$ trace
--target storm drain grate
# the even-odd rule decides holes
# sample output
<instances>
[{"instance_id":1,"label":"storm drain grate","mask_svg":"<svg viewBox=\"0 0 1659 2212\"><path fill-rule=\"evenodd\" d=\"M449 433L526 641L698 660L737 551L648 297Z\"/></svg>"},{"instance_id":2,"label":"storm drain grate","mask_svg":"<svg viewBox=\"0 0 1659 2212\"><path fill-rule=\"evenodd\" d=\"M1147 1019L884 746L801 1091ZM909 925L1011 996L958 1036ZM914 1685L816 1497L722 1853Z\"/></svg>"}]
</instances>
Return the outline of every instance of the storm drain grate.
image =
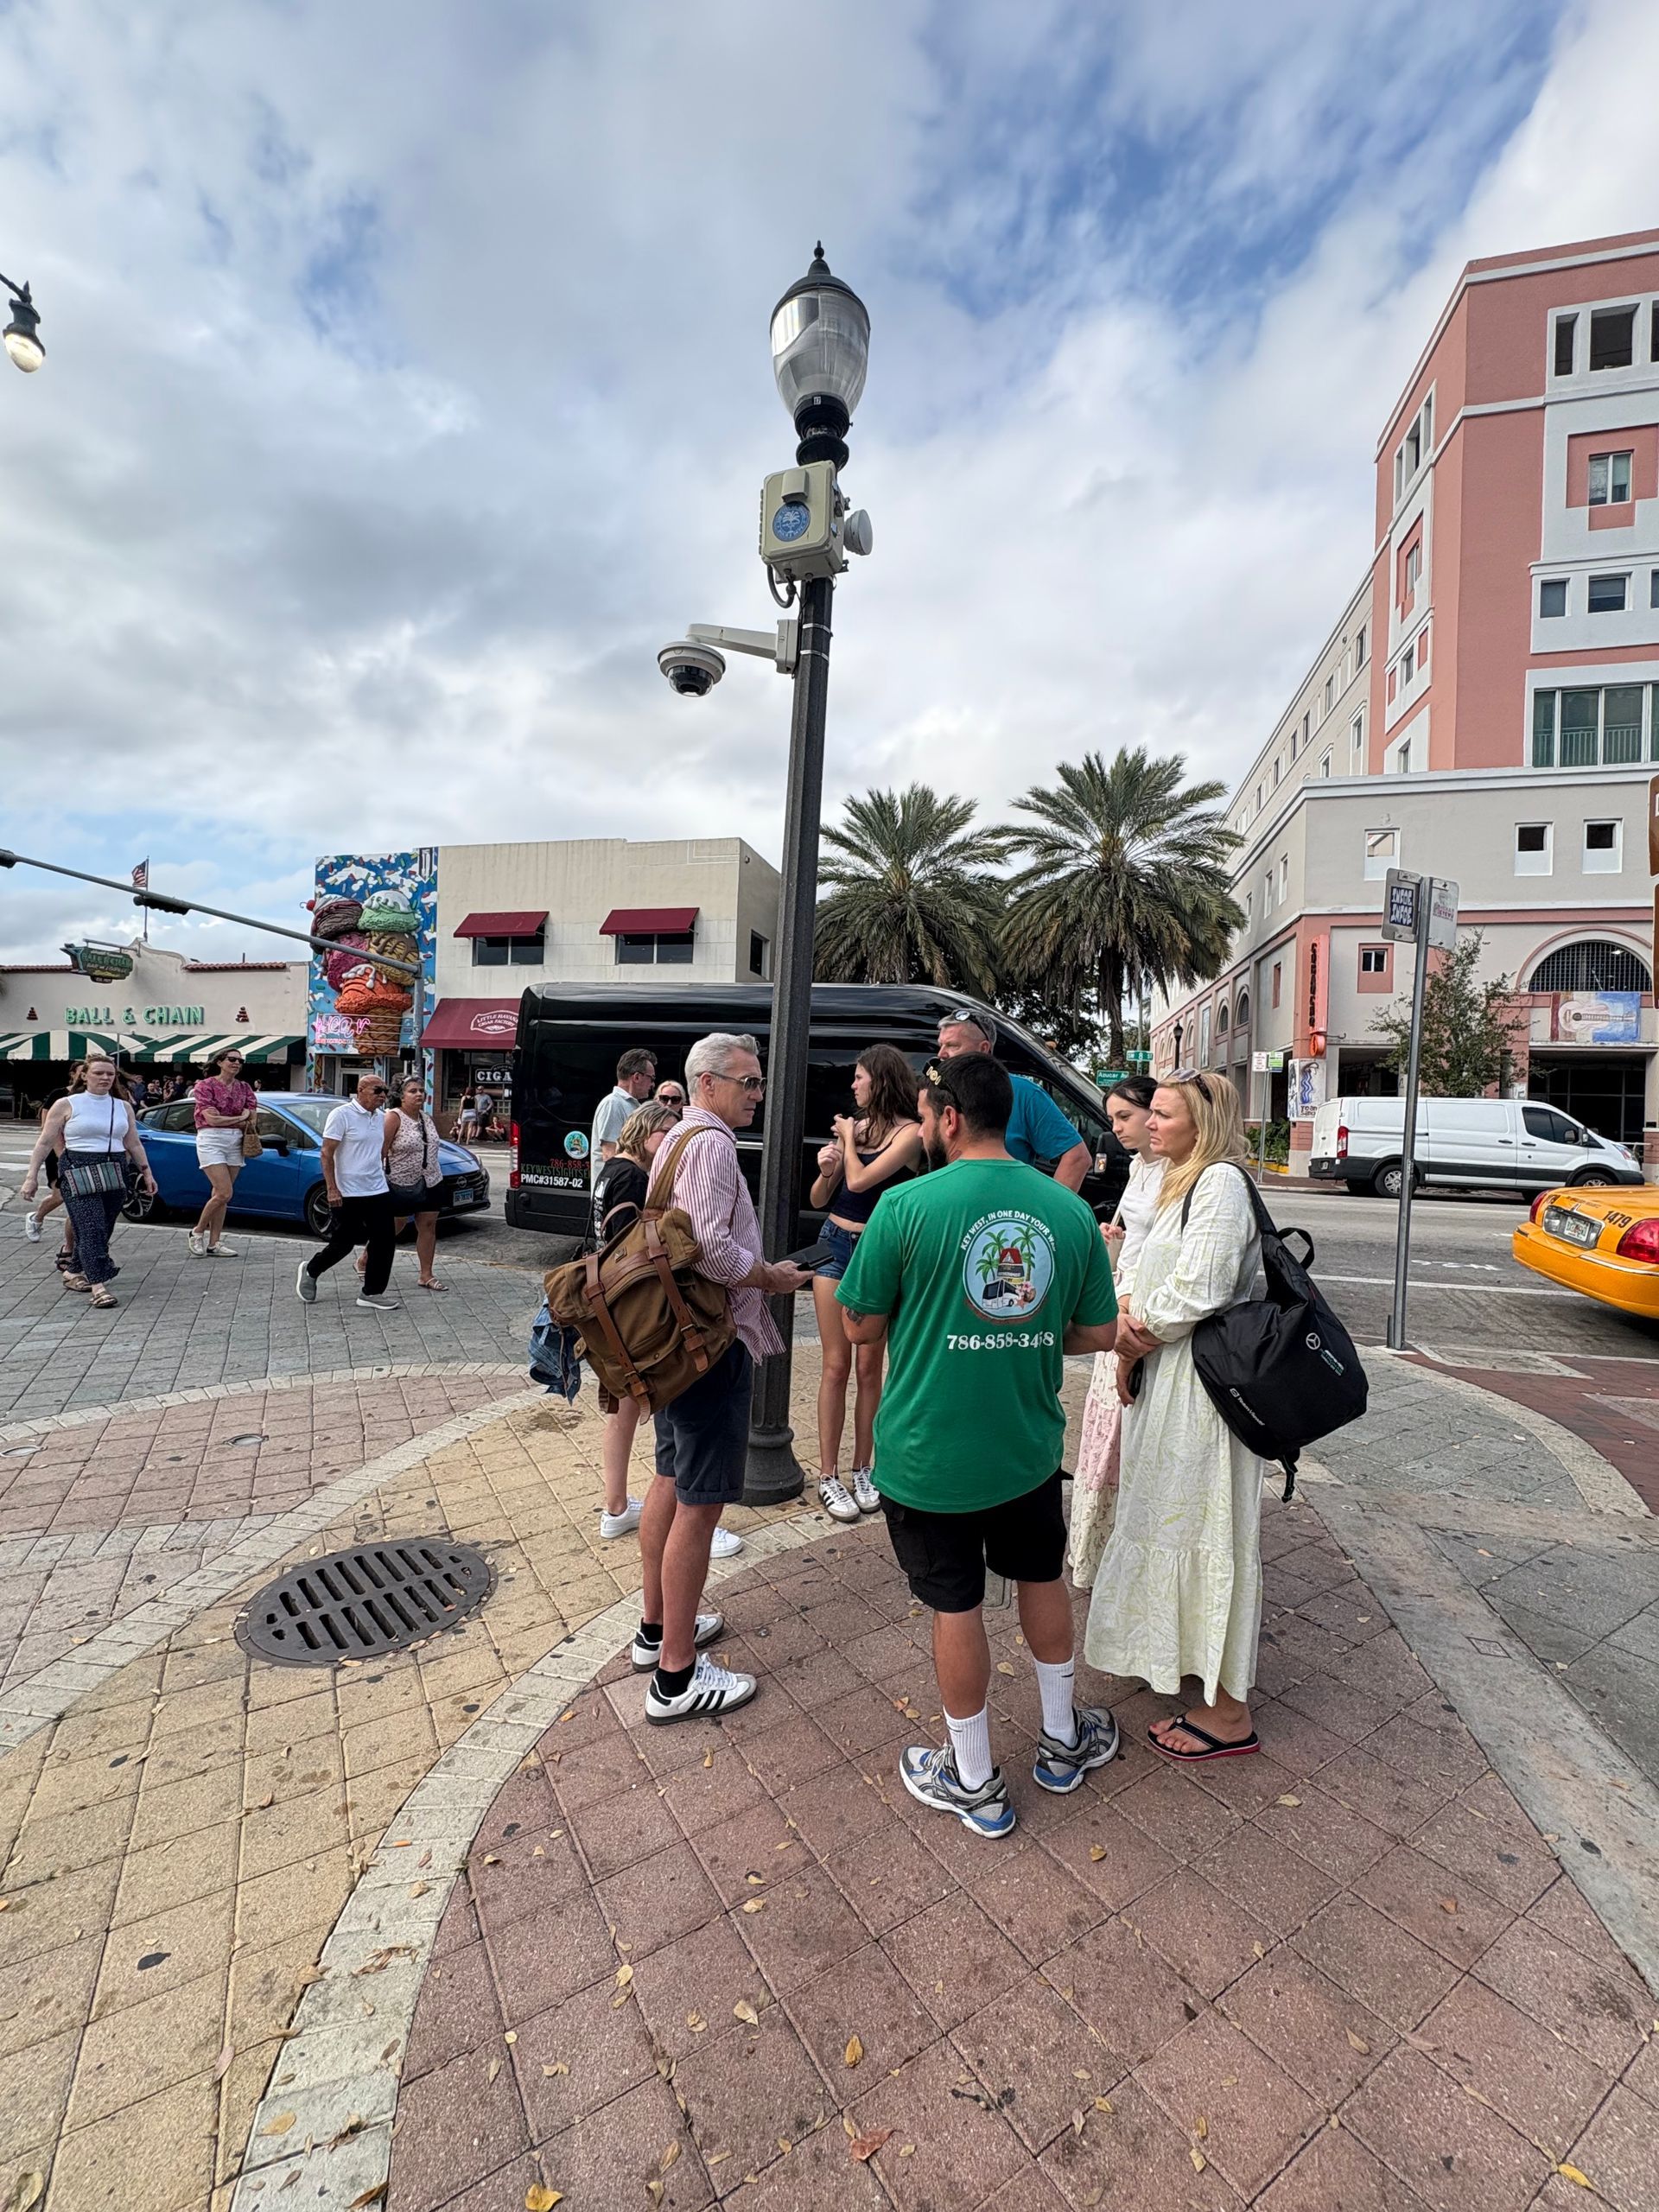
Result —
<instances>
[{"instance_id":1,"label":"storm drain grate","mask_svg":"<svg viewBox=\"0 0 1659 2212\"><path fill-rule=\"evenodd\" d=\"M444 1540L417 1537L358 1546L308 1562L283 1574L248 1603L235 1624L237 1640L245 1650L279 1664L323 1666L405 1649L460 1622L481 1606L494 1587L493 1570L478 1549Z\"/></svg>"}]
</instances>

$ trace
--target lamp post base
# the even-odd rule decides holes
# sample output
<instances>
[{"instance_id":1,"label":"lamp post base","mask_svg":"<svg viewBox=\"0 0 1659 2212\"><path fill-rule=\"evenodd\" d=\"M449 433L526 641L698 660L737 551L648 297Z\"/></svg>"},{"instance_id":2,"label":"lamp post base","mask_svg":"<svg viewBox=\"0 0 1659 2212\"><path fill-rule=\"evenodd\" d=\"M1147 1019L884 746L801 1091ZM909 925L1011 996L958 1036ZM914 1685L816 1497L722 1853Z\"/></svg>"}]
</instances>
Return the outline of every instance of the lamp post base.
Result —
<instances>
[{"instance_id":1,"label":"lamp post base","mask_svg":"<svg viewBox=\"0 0 1659 2212\"><path fill-rule=\"evenodd\" d=\"M805 1477L792 1451L793 1429L788 1426L764 1427L756 1424L750 1431L742 1503L747 1506L758 1507L782 1503L802 1495Z\"/></svg>"}]
</instances>

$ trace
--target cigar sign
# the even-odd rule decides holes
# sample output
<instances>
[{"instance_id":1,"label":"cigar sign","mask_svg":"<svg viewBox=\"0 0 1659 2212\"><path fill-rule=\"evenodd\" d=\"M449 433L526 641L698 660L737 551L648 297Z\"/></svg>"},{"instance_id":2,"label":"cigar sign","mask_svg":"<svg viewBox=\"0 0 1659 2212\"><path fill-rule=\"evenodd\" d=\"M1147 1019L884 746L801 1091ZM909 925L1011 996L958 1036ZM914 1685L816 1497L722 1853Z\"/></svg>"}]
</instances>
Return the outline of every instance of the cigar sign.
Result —
<instances>
[{"instance_id":1,"label":"cigar sign","mask_svg":"<svg viewBox=\"0 0 1659 2212\"><path fill-rule=\"evenodd\" d=\"M430 1008L435 982L437 851L431 848L376 855L335 855L319 860L309 912L310 931L328 942L329 950L313 957L308 1002L308 1044L313 1053L380 1057L414 1050L412 977L377 964L373 956L419 964L424 976L427 1007Z\"/></svg>"}]
</instances>

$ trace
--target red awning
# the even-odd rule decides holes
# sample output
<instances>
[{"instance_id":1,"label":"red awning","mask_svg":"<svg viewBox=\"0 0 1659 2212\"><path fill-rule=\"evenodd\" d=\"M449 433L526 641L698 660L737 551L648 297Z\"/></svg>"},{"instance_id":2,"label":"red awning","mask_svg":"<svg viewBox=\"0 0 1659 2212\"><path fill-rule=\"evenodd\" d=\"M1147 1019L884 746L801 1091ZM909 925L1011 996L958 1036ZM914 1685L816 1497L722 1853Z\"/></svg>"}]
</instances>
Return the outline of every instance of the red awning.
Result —
<instances>
[{"instance_id":1,"label":"red awning","mask_svg":"<svg viewBox=\"0 0 1659 2212\"><path fill-rule=\"evenodd\" d=\"M625 934L685 934L692 931L699 909L693 907L656 909L648 908L613 910L600 925L600 934L616 936Z\"/></svg>"},{"instance_id":2,"label":"red awning","mask_svg":"<svg viewBox=\"0 0 1659 2212\"><path fill-rule=\"evenodd\" d=\"M532 937L542 931L548 918L546 911L469 913L452 933L458 938L507 937Z\"/></svg>"},{"instance_id":3,"label":"red awning","mask_svg":"<svg viewBox=\"0 0 1659 2212\"><path fill-rule=\"evenodd\" d=\"M497 1054L512 1049L515 1043L519 1000L514 999L445 999L439 1001L423 1033L421 1042L424 1047L454 1048L474 1047Z\"/></svg>"}]
</instances>

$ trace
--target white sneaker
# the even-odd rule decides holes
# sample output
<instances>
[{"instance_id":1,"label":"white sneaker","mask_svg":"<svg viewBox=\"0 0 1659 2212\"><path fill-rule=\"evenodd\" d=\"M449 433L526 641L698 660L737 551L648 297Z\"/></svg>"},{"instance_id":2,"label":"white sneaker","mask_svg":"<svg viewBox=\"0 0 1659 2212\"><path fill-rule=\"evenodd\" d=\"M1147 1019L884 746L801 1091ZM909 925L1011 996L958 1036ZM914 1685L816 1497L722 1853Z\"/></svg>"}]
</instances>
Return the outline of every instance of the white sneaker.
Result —
<instances>
[{"instance_id":1,"label":"white sneaker","mask_svg":"<svg viewBox=\"0 0 1659 2212\"><path fill-rule=\"evenodd\" d=\"M42 1226L38 1211L31 1211L26 1214L23 1225L26 1240L33 1244L40 1242L42 1236Z\"/></svg>"},{"instance_id":2,"label":"white sneaker","mask_svg":"<svg viewBox=\"0 0 1659 2212\"><path fill-rule=\"evenodd\" d=\"M847 1523L857 1522L861 1516L859 1507L841 1481L834 1477L822 1478L817 1485L818 1499L824 1510L835 1520Z\"/></svg>"},{"instance_id":3,"label":"white sneaker","mask_svg":"<svg viewBox=\"0 0 1659 2212\"><path fill-rule=\"evenodd\" d=\"M188 1247L189 1253L194 1256L203 1256L207 1249L205 1233L194 1230L188 1234Z\"/></svg>"},{"instance_id":4,"label":"white sneaker","mask_svg":"<svg viewBox=\"0 0 1659 2212\"><path fill-rule=\"evenodd\" d=\"M309 1274L308 1263L302 1262L299 1266L296 1281L296 1292L301 1300L311 1305L317 1301L317 1286L315 1278Z\"/></svg>"},{"instance_id":5,"label":"white sneaker","mask_svg":"<svg viewBox=\"0 0 1659 2212\"><path fill-rule=\"evenodd\" d=\"M714 1641L724 1631L724 1615L716 1609L696 1615L693 1645L699 1649ZM660 1643L648 1643L637 1633L631 1652L632 1664L636 1671L654 1670L660 1657Z\"/></svg>"},{"instance_id":6,"label":"white sneaker","mask_svg":"<svg viewBox=\"0 0 1659 2212\"><path fill-rule=\"evenodd\" d=\"M881 1500L872 1479L872 1470L867 1467L855 1469L852 1472L852 1496L861 1513L868 1515L880 1510Z\"/></svg>"},{"instance_id":7,"label":"white sneaker","mask_svg":"<svg viewBox=\"0 0 1659 2212\"><path fill-rule=\"evenodd\" d=\"M384 1294L370 1294L365 1293L359 1294L356 1300L357 1306L380 1312L391 1312L400 1310L402 1301Z\"/></svg>"},{"instance_id":8,"label":"white sneaker","mask_svg":"<svg viewBox=\"0 0 1659 2212\"><path fill-rule=\"evenodd\" d=\"M690 1718L714 1718L747 1704L757 1693L756 1678L725 1669L705 1656L698 1657L691 1680L685 1690L672 1697L658 1694L654 1675L645 1697L645 1717L650 1723L658 1725Z\"/></svg>"},{"instance_id":9,"label":"white sneaker","mask_svg":"<svg viewBox=\"0 0 1659 2212\"><path fill-rule=\"evenodd\" d=\"M737 1555L744 1549L744 1538L717 1524L711 1541L710 1555L712 1559L724 1559Z\"/></svg>"},{"instance_id":10,"label":"white sneaker","mask_svg":"<svg viewBox=\"0 0 1659 2212\"><path fill-rule=\"evenodd\" d=\"M613 1540L627 1535L638 1529L642 1516L642 1504L639 1499L630 1497L622 1513L613 1515L607 1511L601 1511L600 1518L600 1532L602 1540Z\"/></svg>"},{"instance_id":11,"label":"white sneaker","mask_svg":"<svg viewBox=\"0 0 1659 2212\"><path fill-rule=\"evenodd\" d=\"M239 1249L220 1241L220 1243L210 1245L207 1249L207 1256L240 1256Z\"/></svg>"}]
</instances>

